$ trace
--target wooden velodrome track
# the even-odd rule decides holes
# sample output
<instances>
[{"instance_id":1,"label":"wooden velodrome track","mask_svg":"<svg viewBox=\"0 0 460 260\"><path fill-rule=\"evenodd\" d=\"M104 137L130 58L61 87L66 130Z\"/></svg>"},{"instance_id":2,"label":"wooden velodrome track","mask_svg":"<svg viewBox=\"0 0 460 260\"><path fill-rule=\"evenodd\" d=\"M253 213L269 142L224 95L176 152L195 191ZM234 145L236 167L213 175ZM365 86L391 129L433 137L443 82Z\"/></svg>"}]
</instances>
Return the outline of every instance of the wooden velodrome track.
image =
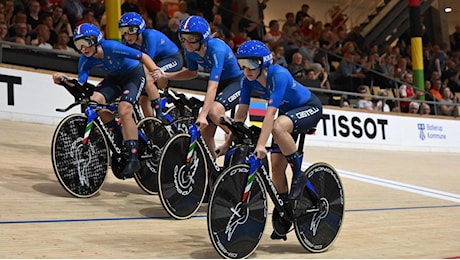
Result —
<instances>
[{"instance_id":1,"label":"wooden velodrome track","mask_svg":"<svg viewBox=\"0 0 460 260\"><path fill-rule=\"evenodd\" d=\"M124 181L118 180L109 172L106 182L99 194L89 199L78 199L71 196L60 186L53 172L50 156L51 139L55 126L0 120L0 258L219 258L208 237L206 222L206 203L195 216L187 220L175 220L169 217L162 207L158 196L145 194L132 179ZM270 216L261 243L251 258L460 258L460 165L459 154L359 150L309 147L305 151L305 163L325 161L333 165L341 174L346 199L344 223L338 238L328 251L320 254L310 253L303 249L292 231L288 236L288 241L272 241L269 237L272 230Z\"/></svg>"}]
</instances>

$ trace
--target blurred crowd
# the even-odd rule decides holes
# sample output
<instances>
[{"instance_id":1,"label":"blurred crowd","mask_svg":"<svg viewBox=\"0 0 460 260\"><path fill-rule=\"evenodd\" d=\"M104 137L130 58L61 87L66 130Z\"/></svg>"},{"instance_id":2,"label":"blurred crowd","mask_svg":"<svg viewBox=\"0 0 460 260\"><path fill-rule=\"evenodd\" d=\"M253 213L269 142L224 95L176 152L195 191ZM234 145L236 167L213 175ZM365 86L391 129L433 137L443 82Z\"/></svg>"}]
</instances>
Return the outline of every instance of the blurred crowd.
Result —
<instances>
[{"instance_id":1,"label":"blurred crowd","mask_svg":"<svg viewBox=\"0 0 460 260\"><path fill-rule=\"evenodd\" d=\"M146 22L146 26L163 32L182 49L177 33L181 20L190 15L200 15L209 22L214 37L220 38L236 51L243 42L249 39L261 40L272 50L275 62L285 67L294 75L296 79L310 87L332 90L338 90L362 94L356 103L351 102L353 95L345 96L338 103L333 94L318 94L324 104L346 106L383 112L392 111L423 114L454 116L458 115L458 96L460 96L460 24L450 38L450 42L433 42L424 23L424 15L421 16L425 89L421 90L412 86L413 78L410 37L404 34L395 44L380 45L367 42L359 26L347 29L347 14L337 5L332 5L328 12L329 17L328 22L316 19L308 4L303 4L296 10L285 13L284 20L265 20L264 11L270 0L246 0L246 5L240 6L243 1L231 0L180 0L172 13L169 4L165 4L160 0L121 0L121 13L132 12L139 12ZM104 0L0 0L0 40L77 53L72 43L73 29L81 23L92 23L105 32L106 28L106 17ZM419 101L422 95L426 101L436 101L435 105ZM388 97L403 98L407 101L394 101Z\"/></svg>"}]
</instances>

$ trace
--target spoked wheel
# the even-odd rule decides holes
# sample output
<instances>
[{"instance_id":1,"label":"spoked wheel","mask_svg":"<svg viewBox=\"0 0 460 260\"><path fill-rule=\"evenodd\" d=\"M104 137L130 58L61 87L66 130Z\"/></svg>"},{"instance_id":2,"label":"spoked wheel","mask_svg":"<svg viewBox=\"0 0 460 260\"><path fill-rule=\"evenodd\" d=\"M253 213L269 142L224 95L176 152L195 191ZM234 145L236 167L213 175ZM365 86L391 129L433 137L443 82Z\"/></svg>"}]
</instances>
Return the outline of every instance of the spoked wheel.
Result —
<instances>
[{"instance_id":1,"label":"spoked wheel","mask_svg":"<svg viewBox=\"0 0 460 260\"><path fill-rule=\"evenodd\" d=\"M53 168L58 180L65 190L73 196L80 198L85 198L94 196L102 187L107 173L109 162L109 152L107 148L107 144L100 128L97 124L93 124L90 133L87 144L82 143L85 132L87 121L87 117L83 114L72 114L63 119L57 127L53 135L51 151Z\"/></svg>"},{"instance_id":2,"label":"spoked wheel","mask_svg":"<svg viewBox=\"0 0 460 260\"><path fill-rule=\"evenodd\" d=\"M301 214L294 222L295 231L298 239L302 246L308 250L317 253L326 251L332 245L338 234L342 225L344 210L344 197L343 188L339 176L333 167L329 164L320 162L312 165L305 171L305 173L318 194L319 201L315 202L311 200L311 196L306 187L304 190L299 203L297 204L304 208L295 211L297 212L302 211L304 212L295 215ZM308 213L304 213L308 210Z\"/></svg>"},{"instance_id":3,"label":"spoked wheel","mask_svg":"<svg viewBox=\"0 0 460 260\"><path fill-rule=\"evenodd\" d=\"M245 258L252 254L256 249L259 243L263 233L266 221L267 211L267 204L264 186L258 175L255 175L251 186L249 192L246 202L242 202L243 195L248 182L249 166L245 164L239 164L226 169L217 179L209 201L207 218L208 232L214 248L223 258Z\"/></svg>"},{"instance_id":4,"label":"spoked wheel","mask_svg":"<svg viewBox=\"0 0 460 260\"><path fill-rule=\"evenodd\" d=\"M134 174L135 181L141 188L143 190L149 194L158 194L158 168L162 149L171 136L168 131L159 119L151 117L142 119L138 124L138 127L147 139L147 141L139 139L139 153L141 165L140 171Z\"/></svg>"},{"instance_id":5,"label":"spoked wheel","mask_svg":"<svg viewBox=\"0 0 460 260\"><path fill-rule=\"evenodd\" d=\"M203 149L198 141L193 150L190 162L186 162L187 155L189 148L191 138L189 134L177 134L168 141L164 148L160 161L158 177L159 189L159 194L160 200L168 214L177 219L185 219L189 218L199 209L204 197L207 185L207 167Z\"/></svg>"}]
</instances>

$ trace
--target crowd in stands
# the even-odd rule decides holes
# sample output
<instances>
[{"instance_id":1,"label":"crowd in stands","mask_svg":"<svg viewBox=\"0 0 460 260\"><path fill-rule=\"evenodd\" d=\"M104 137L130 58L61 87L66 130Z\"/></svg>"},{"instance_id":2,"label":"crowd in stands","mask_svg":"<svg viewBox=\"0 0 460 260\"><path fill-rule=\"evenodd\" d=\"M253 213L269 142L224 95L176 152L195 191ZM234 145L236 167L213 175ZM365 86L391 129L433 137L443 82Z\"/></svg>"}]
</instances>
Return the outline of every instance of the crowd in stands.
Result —
<instances>
[{"instance_id":1,"label":"crowd in stands","mask_svg":"<svg viewBox=\"0 0 460 260\"><path fill-rule=\"evenodd\" d=\"M209 22L214 37L221 38L236 51L243 42L249 39L261 40L272 50L275 62L285 67L301 82L310 87L373 95L373 97L359 97L356 107L375 111L413 113L417 105L417 114L458 116L458 98L460 94L460 24L450 38L450 42L435 43L428 35L422 18L422 32L425 90L414 89L413 78L410 38L404 35L393 45L388 44L384 46L368 43L361 33L361 27L347 28L347 17L338 5L332 6L328 13L331 18L329 23L315 19L308 4L304 4L297 9L285 14L285 20L264 21L264 9L270 4L268 0L246 0L256 2L257 10L252 10L251 5L236 8L236 0L211 0L178 1L178 10L171 15L166 4L159 0L123 0L121 6L121 13L136 11L142 15L148 28L154 28L164 33L175 42L178 47L182 48L177 35L177 29L182 19L190 15L201 15ZM0 40L77 53L71 40L74 28L81 23L91 23L97 26L104 32L106 28L106 14L103 0L0 0ZM351 106L351 100L346 99L334 104L333 95L317 93L324 104ZM395 101L383 97L393 97L411 99L411 101ZM427 101L437 101L436 105L421 102L418 97L423 97Z\"/></svg>"}]
</instances>

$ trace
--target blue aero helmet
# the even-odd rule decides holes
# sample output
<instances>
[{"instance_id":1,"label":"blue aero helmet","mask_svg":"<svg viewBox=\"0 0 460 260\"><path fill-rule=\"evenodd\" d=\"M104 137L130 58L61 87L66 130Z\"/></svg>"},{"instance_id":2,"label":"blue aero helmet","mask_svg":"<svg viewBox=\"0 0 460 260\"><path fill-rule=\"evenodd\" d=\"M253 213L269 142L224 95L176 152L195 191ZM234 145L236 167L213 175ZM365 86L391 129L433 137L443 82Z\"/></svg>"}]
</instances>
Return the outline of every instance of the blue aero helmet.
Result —
<instances>
[{"instance_id":1,"label":"blue aero helmet","mask_svg":"<svg viewBox=\"0 0 460 260\"><path fill-rule=\"evenodd\" d=\"M96 25L86 23L79 25L74 31L73 40L75 45L78 50L80 50L84 47L91 47L97 45L99 45L104 39L103 40L103 35Z\"/></svg>"},{"instance_id":2,"label":"blue aero helmet","mask_svg":"<svg viewBox=\"0 0 460 260\"><path fill-rule=\"evenodd\" d=\"M180 40L183 42L183 40L181 36L181 34L191 34L196 35L200 39L200 43L206 43L210 39L211 33L210 27L207 21L203 18L199 16L189 16L182 21L178 29L179 33Z\"/></svg>"},{"instance_id":3,"label":"blue aero helmet","mask_svg":"<svg viewBox=\"0 0 460 260\"><path fill-rule=\"evenodd\" d=\"M239 65L242 69L246 68L252 70L260 68L265 68L272 64L273 58L272 54L268 47L263 43L257 40L250 40L243 43L238 49L236 55L237 60Z\"/></svg>"},{"instance_id":4,"label":"blue aero helmet","mask_svg":"<svg viewBox=\"0 0 460 260\"><path fill-rule=\"evenodd\" d=\"M141 15L135 12L129 12L122 15L119 21L118 27L121 34L123 35L127 33L128 34L140 34L145 30L146 26L145 22Z\"/></svg>"}]
</instances>

